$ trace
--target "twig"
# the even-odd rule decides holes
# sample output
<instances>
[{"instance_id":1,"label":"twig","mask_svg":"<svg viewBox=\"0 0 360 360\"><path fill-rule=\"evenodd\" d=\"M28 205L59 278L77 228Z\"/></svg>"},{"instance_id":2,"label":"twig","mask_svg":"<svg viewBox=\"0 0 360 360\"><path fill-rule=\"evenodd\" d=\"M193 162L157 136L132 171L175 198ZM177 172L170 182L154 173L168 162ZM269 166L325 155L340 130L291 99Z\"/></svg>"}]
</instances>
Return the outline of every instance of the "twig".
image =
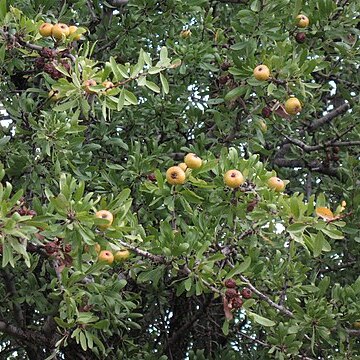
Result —
<instances>
[{"instance_id":1,"label":"twig","mask_svg":"<svg viewBox=\"0 0 360 360\"><path fill-rule=\"evenodd\" d=\"M119 243L124 247L129 249L138 255L149 259L157 263L165 263L166 261L165 257L160 255L156 255L144 250L138 248L122 240L118 240Z\"/></svg>"}]
</instances>

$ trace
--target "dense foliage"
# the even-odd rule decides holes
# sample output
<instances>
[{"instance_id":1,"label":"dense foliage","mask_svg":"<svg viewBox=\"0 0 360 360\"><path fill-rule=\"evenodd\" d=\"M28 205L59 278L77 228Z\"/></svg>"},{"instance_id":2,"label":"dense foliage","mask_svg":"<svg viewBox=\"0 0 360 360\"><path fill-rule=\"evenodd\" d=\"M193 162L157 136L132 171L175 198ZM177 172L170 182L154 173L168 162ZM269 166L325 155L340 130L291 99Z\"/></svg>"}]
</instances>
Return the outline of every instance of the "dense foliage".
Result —
<instances>
[{"instance_id":1,"label":"dense foliage","mask_svg":"<svg viewBox=\"0 0 360 360\"><path fill-rule=\"evenodd\" d=\"M344 0L107 0L0 0L0 100L10 119L0 121L0 224L1 254L0 357L6 359L266 359L354 359L360 356L360 227L359 152L360 28L360 2ZM186 153L195 153L203 160L200 168L186 169L186 183L173 186L165 171L182 162ZM43 36L47 30L42 23L77 25L72 34L56 33L50 25L53 36ZM231 187L223 175L236 168L245 176L240 186ZM302 111L292 115L285 101L294 96L300 100ZM268 66L271 75L258 81L252 72L257 65ZM274 189L269 179L275 176L285 180L286 189ZM111 226L95 213L105 209L113 215ZM297 21L299 13L308 16L310 23L302 28Z\"/></svg>"}]
</instances>

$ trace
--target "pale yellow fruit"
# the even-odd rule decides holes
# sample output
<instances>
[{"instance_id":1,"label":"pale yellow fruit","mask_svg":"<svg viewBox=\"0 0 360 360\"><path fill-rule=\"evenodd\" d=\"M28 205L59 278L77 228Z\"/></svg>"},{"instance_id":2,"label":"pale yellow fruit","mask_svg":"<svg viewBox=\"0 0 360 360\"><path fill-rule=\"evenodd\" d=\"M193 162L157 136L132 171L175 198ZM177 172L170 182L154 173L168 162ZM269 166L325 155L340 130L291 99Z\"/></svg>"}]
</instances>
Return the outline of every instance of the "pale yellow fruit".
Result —
<instances>
[{"instance_id":1,"label":"pale yellow fruit","mask_svg":"<svg viewBox=\"0 0 360 360\"><path fill-rule=\"evenodd\" d=\"M109 264L110 266L113 263L114 259L114 255L108 250L103 250L99 253L98 257L98 261L104 262Z\"/></svg>"},{"instance_id":2,"label":"pale yellow fruit","mask_svg":"<svg viewBox=\"0 0 360 360\"><path fill-rule=\"evenodd\" d=\"M186 171L187 167L186 163L183 162L178 165L183 171Z\"/></svg>"},{"instance_id":3,"label":"pale yellow fruit","mask_svg":"<svg viewBox=\"0 0 360 360\"><path fill-rule=\"evenodd\" d=\"M128 259L130 255L130 254L129 250L125 249L126 250L121 250L116 252L114 255L115 262L116 261L123 261Z\"/></svg>"},{"instance_id":4,"label":"pale yellow fruit","mask_svg":"<svg viewBox=\"0 0 360 360\"><path fill-rule=\"evenodd\" d=\"M270 77L270 72L269 68L265 65L264 66L263 64L256 67L253 72L255 79L259 80L260 81L265 81L269 79Z\"/></svg>"},{"instance_id":5,"label":"pale yellow fruit","mask_svg":"<svg viewBox=\"0 0 360 360\"><path fill-rule=\"evenodd\" d=\"M301 28L304 28L308 26L309 24L309 20L307 16L301 14L296 17L297 22L297 26Z\"/></svg>"},{"instance_id":6,"label":"pale yellow fruit","mask_svg":"<svg viewBox=\"0 0 360 360\"><path fill-rule=\"evenodd\" d=\"M56 24L52 27L52 35L55 39L60 40L69 35L69 28L66 24L60 23Z\"/></svg>"},{"instance_id":7,"label":"pale yellow fruit","mask_svg":"<svg viewBox=\"0 0 360 360\"><path fill-rule=\"evenodd\" d=\"M300 112L301 112L302 108L300 101L297 98L293 97L291 98L289 98L285 103L285 109L287 113L291 115L295 115Z\"/></svg>"},{"instance_id":8,"label":"pale yellow fruit","mask_svg":"<svg viewBox=\"0 0 360 360\"><path fill-rule=\"evenodd\" d=\"M89 88L92 86L96 86L97 84L95 80L91 79L87 80L83 82L83 87L86 93L90 94L97 93Z\"/></svg>"},{"instance_id":9,"label":"pale yellow fruit","mask_svg":"<svg viewBox=\"0 0 360 360\"><path fill-rule=\"evenodd\" d=\"M184 171L178 166L172 166L174 167L170 167L166 172L166 178L168 183L172 185L184 184L186 179L186 176Z\"/></svg>"},{"instance_id":10,"label":"pale yellow fruit","mask_svg":"<svg viewBox=\"0 0 360 360\"><path fill-rule=\"evenodd\" d=\"M53 25L50 23L43 23L39 28L39 32L41 36L46 37L50 37L52 35L52 31Z\"/></svg>"},{"instance_id":11,"label":"pale yellow fruit","mask_svg":"<svg viewBox=\"0 0 360 360\"><path fill-rule=\"evenodd\" d=\"M284 190L285 188L285 184L280 178L276 177L272 177L268 180L268 184L269 188L278 192L280 192Z\"/></svg>"},{"instance_id":12,"label":"pale yellow fruit","mask_svg":"<svg viewBox=\"0 0 360 360\"><path fill-rule=\"evenodd\" d=\"M99 228L103 230L111 226L113 222L113 215L110 211L104 210L99 210L101 211L97 211L95 215L96 218L107 220L109 222L106 224L98 225Z\"/></svg>"},{"instance_id":13,"label":"pale yellow fruit","mask_svg":"<svg viewBox=\"0 0 360 360\"><path fill-rule=\"evenodd\" d=\"M185 156L184 161L187 166L188 167L192 169L197 169L201 167L202 165L202 159L195 154L194 153L190 153Z\"/></svg>"},{"instance_id":14,"label":"pale yellow fruit","mask_svg":"<svg viewBox=\"0 0 360 360\"><path fill-rule=\"evenodd\" d=\"M231 188L236 188L243 184L245 181L244 177L240 171L234 169L226 172L224 176L224 180L225 184Z\"/></svg>"},{"instance_id":15,"label":"pale yellow fruit","mask_svg":"<svg viewBox=\"0 0 360 360\"><path fill-rule=\"evenodd\" d=\"M180 33L180 37L184 39L189 38L191 35L191 30L187 29L189 30L182 30Z\"/></svg>"},{"instance_id":16,"label":"pale yellow fruit","mask_svg":"<svg viewBox=\"0 0 360 360\"><path fill-rule=\"evenodd\" d=\"M69 26L69 36L75 33L78 29L78 27L74 25L70 25L72 26ZM81 36L81 34L76 34L75 36L74 34L73 40L76 41L80 40Z\"/></svg>"}]
</instances>

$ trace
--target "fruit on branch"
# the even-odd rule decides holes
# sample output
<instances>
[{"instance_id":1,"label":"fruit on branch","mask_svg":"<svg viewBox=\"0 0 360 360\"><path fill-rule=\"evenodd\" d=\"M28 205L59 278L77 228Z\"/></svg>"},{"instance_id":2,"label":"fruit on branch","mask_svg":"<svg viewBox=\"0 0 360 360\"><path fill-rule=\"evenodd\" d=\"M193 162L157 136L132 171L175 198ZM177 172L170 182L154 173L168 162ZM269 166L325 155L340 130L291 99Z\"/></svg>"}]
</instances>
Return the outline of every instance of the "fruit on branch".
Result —
<instances>
[{"instance_id":1,"label":"fruit on branch","mask_svg":"<svg viewBox=\"0 0 360 360\"><path fill-rule=\"evenodd\" d=\"M221 70L226 71L231 67L231 63L228 61L224 61L220 66Z\"/></svg>"},{"instance_id":2,"label":"fruit on branch","mask_svg":"<svg viewBox=\"0 0 360 360\"><path fill-rule=\"evenodd\" d=\"M268 179L268 184L269 188L278 192L280 192L284 190L285 189L285 185L284 181L277 177L270 177L272 178Z\"/></svg>"},{"instance_id":3,"label":"fruit on branch","mask_svg":"<svg viewBox=\"0 0 360 360\"><path fill-rule=\"evenodd\" d=\"M102 81L102 86L106 87L105 88L105 91L113 88L114 86L114 84L110 81L104 81L103 83Z\"/></svg>"},{"instance_id":4,"label":"fruit on branch","mask_svg":"<svg viewBox=\"0 0 360 360\"><path fill-rule=\"evenodd\" d=\"M265 81L269 79L270 77L270 72L269 68L265 65L264 66L263 64L256 67L253 72L255 79L259 80L260 81Z\"/></svg>"},{"instance_id":5,"label":"fruit on branch","mask_svg":"<svg viewBox=\"0 0 360 360\"><path fill-rule=\"evenodd\" d=\"M60 23L56 24L52 27L52 36L57 40L61 40L69 35L69 28L66 24Z\"/></svg>"},{"instance_id":6,"label":"fruit on branch","mask_svg":"<svg viewBox=\"0 0 360 360\"><path fill-rule=\"evenodd\" d=\"M98 257L98 261L107 263L107 264L111 265L114 261L114 256L111 251L107 250L103 250L99 253Z\"/></svg>"},{"instance_id":7,"label":"fruit on branch","mask_svg":"<svg viewBox=\"0 0 360 360\"><path fill-rule=\"evenodd\" d=\"M178 165L184 172L185 172L188 166L187 167L186 163L183 162Z\"/></svg>"},{"instance_id":8,"label":"fruit on branch","mask_svg":"<svg viewBox=\"0 0 360 360\"><path fill-rule=\"evenodd\" d=\"M243 288L241 292L241 294L243 298L248 299L252 297L252 291L248 288Z\"/></svg>"},{"instance_id":9,"label":"fruit on branch","mask_svg":"<svg viewBox=\"0 0 360 360\"><path fill-rule=\"evenodd\" d=\"M225 287L230 288L236 288L237 285L235 280L231 278L226 280L225 281L224 283Z\"/></svg>"},{"instance_id":10,"label":"fruit on branch","mask_svg":"<svg viewBox=\"0 0 360 360\"><path fill-rule=\"evenodd\" d=\"M302 107L300 101L295 97L290 97L285 103L285 109L287 113L291 115L295 115L302 111Z\"/></svg>"},{"instance_id":11,"label":"fruit on branch","mask_svg":"<svg viewBox=\"0 0 360 360\"><path fill-rule=\"evenodd\" d=\"M64 252L69 253L71 252L72 248L71 244L65 244L64 248Z\"/></svg>"},{"instance_id":12,"label":"fruit on branch","mask_svg":"<svg viewBox=\"0 0 360 360\"><path fill-rule=\"evenodd\" d=\"M225 184L231 188L236 188L243 184L245 181L245 180L241 172L237 170L233 169L226 172L224 176L224 180Z\"/></svg>"},{"instance_id":13,"label":"fruit on branch","mask_svg":"<svg viewBox=\"0 0 360 360\"><path fill-rule=\"evenodd\" d=\"M306 40L306 34L304 32L300 32L296 34L295 37L296 41L299 43L304 43Z\"/></svg>"},{"instance_id":14,"label":"fruit on branch","mask_svg":"<svg viewBox=\"0 0 360 360\"><path fill-rule=\"evenodd\" d=\"M55 90L50 90L48 94L48 97L51 102L56 102L61 99L61 95L60 95L59 91Z\"/></svg>"},{"instance_id":15,"label":"fruit on branch","mask_svg":"<svg viewBox=\"0 0 360 360\"><path fill-rule=\"evenodd\" d=\"M232 288L228 288L225 292L225 296L229 299L232 299L239 296L239 295L236 289Z\"/></svg>"},{"instance_id":16,"label":"fruit on branch","mask_svg":"<svg viewBox=\"0 0 360 360\"><path fill-rule=\"evenodd\" d=\"M189 38L191 35L191 30L187 29L188 30L182 30L180 33L180 37L184 39Z\"/></svg>"},{"instance_id":17,"label":"fruit on branch","mask_svg":"<svg viewBox=\"0 0 360 360\"><path fill-rule=\"evenodd\" d=\"M202 165L202 159L195 154L193 153L189 153L184 157L184 161L186 165L186 166L192 169L197 169L201 167Z\"/></svg>"},{"instance_id":18,"label":"fruit on branch","mask_svg":"<svg viewBox=\"0 0 360 360\"><path fill-rule=\"evenodd\" d=\"M186 179L186 176L184 171L178 166L172 166L174 167L170 167L166 172L166 178L168 183L172 185L184 184Z\"/></svg>"},{"instance_id":19,"label":"fruit on branch","mask_svg":"<svg viewBox=\"0 0 360 360\"><path fill-rule=\"evenodd\" d=\"M96 253L100 253L101 249L101 247L99 243L96 243L94 246L94 248L96 252Z\"/></svg>"},{"instance_id":20,"label":"fruit on branch","mask_svg":"<svg viewBox=\"0 0 360 360\"><path fill-rule=\"evenodd\" d=\"M113 214L109 211L105 210L101 210L96 212L95 217L101 219L107 220L108 222L107 224L103 224L99 225L98 226L99 229L104 230L112 225L113 221Z\"/></svg>"},{"instance_id":21,"label":"fruit on branch","mask_svg":"<svg viewBox=\"0 0 360 360\"><path fill-rule=\"evenodd\" d=\"M352 323L352 327L356 329L360 329L360 320L359 320L357 321L356 321Z\"/></svg>"},{"instance_id":22,"label":"fruit on branch","mask_svg":"<svg viewBox=\"0 0 360 360\"><path fill-rule=\"evenodd\" d=\"M58 249L58 245L54 242L48 242L50 243L46 243L44 247L47 254L50 255L51 255L57 252L59 248Z\"/></svg>"},{"instance_id":23,"label":"fruit on branch","mask_svg":"<svg viewBox=\"0 0 360 360\"><path fill-rule=\"evenodd\" d=\"M44 24L40 25L39 30L40 35L44 37L50 37L52 34L53 25L50 23L42 23Z\"/></svg>"},{"instance_id":24,"label":"fruit on branch","mask_svg":"<svg viewBox=\"0 0 360 360\"><path fill-rule=\"evenodd\" d=\"M151 173L147 175L147 179L152 182L155 182L156 181L156 177L154 173Z\"/></svg>"},{"instance_id":25,"label":"fruit on branch","mask_svg":"<svg viewBox=\"0 0 360 360\"><path fill-rule=\"evenodd\" d=\"M130 255L130 254L129 250L125 249L126 250L120 250L115 253L114 256L115 261L123 261L128 259Z\"/></svg>"},{"instance_id":26,"label":"fruit on branch","mask_svg":"<svg viewBox=\"0 0 360 360\"><path fill-rule=\"evenodd\" d=\"M239 309L241 308L243 304L243 300L239 297L234 297L236 298L233 298L231 302L233 310L234 309Z\"/></svg>"},{"instance_id":27,"label":"fruit on branch","mask_svg":"<svg viewBox=\"0 0 360 360\"><path fill-rule=\"evenodd\" d=\"M69 26L69 36L70 36L75 33L78 29L78 27L74 25L70 25L72 26ZM73 40L76 41L80 40L81 36L81 34L76 34L73 36Z\"/></svg>"},{"instance_id":28,"label":"fruit on branch","mask_svg":"<svg viewBox=\"0 0 360 360\"><path fill-rule=\"evenodd\" d=\"M301 28L305 28L309 25L309 21L308 17L302 14L299 14L296 18L297 22L297 26Z\"/></svg>"},{"instance_id":29,"label":"fruit on branch","mask_svg":"<svg viewBox=\"0 0 360 360\"><path fill-rule=\"evenodd\" d=\"M97 85L96 81L92 79L88 79L83 82L83 87L86 93L88 94L92 94L97 93L89 88L92 86L96 86Z\"/></svg>"}]
</instances>

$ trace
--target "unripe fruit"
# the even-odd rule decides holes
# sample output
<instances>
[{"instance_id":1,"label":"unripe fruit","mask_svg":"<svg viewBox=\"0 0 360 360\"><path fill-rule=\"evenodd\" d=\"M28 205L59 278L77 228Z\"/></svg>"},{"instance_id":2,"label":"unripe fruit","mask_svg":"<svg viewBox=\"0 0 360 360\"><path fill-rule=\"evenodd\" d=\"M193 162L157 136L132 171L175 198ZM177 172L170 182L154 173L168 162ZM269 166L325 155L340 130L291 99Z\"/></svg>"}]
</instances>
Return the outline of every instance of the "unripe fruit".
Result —
<instances>
[{"instance_id":1,"label":"unripe fruit","mask_svg":"<svg viewBox=\"0 0 360 360\"><path fill-rule=\"evenodd\" d=\"M50 23L43 23L39 28L39 32L41 36L46 37L50 37L52 34L53 25Z\"/></svg>"},{"instance_id":2,"label":"unripe fruit","mask_svg":"<svg viewBox=\"0 0 360 360\"><path fill-rule=\"evenodd\" d=\"M202 163L202 159L195 154L194 153L190 153L185 156L184 161L187 166L188 167L192 169L197 169L201 167Z\"/></svg>"},{"instance_id":3,"label":"unripe fruit","mask_svg":"<svg viewBox=\"0 0 360 360\"><path fill-rule=\"evenodd\" d=\"M183 162L178 165L184 172L185 172L188 167L186 164L186 163Z\"/></svg>"},{"instance_id":4,"label":"unripe fruit","mask_svg":"<svg viewBox=\"0 0 360 360\"><path fill-rule=\"evenodd\" d=\"M95 251L98 253L100 253L101 249L101 247L99 243L96 243L94 246Z\"/></svg>"},{"instance_id":5,"label":"unripe fruit","mask_svg":"<svg viewBox=\"0 0 360 360\"><path fill-rule=\"evenodd\" d=\"M108 221L108 224L106 224L98 225L98 228L102 230L104 230L112 225L113 221L113 217L112 213L106 210L99 210L101 211L97 211L95 215L96 218L104 219Z\"/></svg>"},{"instance_id":6,"label":"unripe fruit","mask_svg":"<svg viewBox=\"0 0 360 360\"><path fill-rule=\"evenodd\" d=\"M168 183L172 185L184 184L186 179L186 176L184 171L178 166L172 166L174 167L170 167L166 172L166 178Z\"/></svg>"},{"instance_id":7,"label":"unripe fruit","mask_svg":"<svg viewBox=\"0 0 360 360\"><path fill-rule=\"evenodd\" d=\"M307 16L301 14L296 17L297 22L297 26L301 28L304 28L308 26L309 24L309 20Z\"/></svg>"},{"instance_id":8,"label":"unripe fruit","mask_svg":"<svg viewBox=\"0 0 360 360\"><path fill-rule=\"evenodd\" d=\"M228 299L232 299L238 296L238 292L233 288L229 288L225 291L225 295Z\"/></svg>"},{"instance_id":9,"label":"unripe fruit","mask_svg":"<svg viewBox=\"0 0 360 360\"><path fill-rule=\"evenodd\" d=\"M121 250L116 252L114 256L115 261L123 261L128 259L130 255L130 252L129 251L125 249L126 250Z\"/></svg>"},{"instance_id":10,"label":"unripe fruit","mask_svg":"<svg viewBox=\"0 0 360 360\"><path fill-rule=\"evenodd\" d=\"M237 298L232 299L232 307L235 309L239 309L241 308L243 304L243 300L239 297L235 297Z\"/></svg>"},{"instance_id":11,"label":"unripe fruit","mask_svg":"<svg viewBox=\"0 0 360 360\"><path fill-rule=\"evenodd\" d=\"M301 112L302 108L300 101L297 98L293 97L291 98L289 98L285 103L285 109L287 113L291 115L295 115L300 112Z\"/></svg>"},{"instance_id":12,"label":"unripe fruit","mask_svg":"<svg viewBox=\"0 0 360 360\"><path fill-rule=\"evenodd\" d=\"M248 299L252 297L252 291L248 288L243 288L241 292L241 295L244 297L242 298Z\"/></svg>"},{"instance_id":13,"label":"unripe fruit","mask_svg":"<svg viewBox=\"0 0 360 360\"><path fill-rule=\"evenodd\" d=\"M304 32L300 32L296 34L295 38L298 43L304 43L306 40L306 34Z\"/></svg>"},{"instance_id":14,"label":"unripe fruit","mask_svg":"<svg viewBox=\"0 0 360 360\"><path fill-rule=\"evenodd\" d=\"M235 280L233 279L226 279L224 283L225 287L230 288L236 288L237 285Z\"/></svg>"},{"instance_id":15,"label":"unripe fruit","mask_svg":"<svg viewBox=\"0 0 360 360\"><path fill-rule=\"evenodd\" d=\"M191 35L191 30L187 29L189 30L182 30L180 33L180 37L184 39L189 38Z\"/></svg>"},{"instance_id":16,"label":"unripe fruit","mask_svg":"<svg viewBox=\"0 0 360 360\"><path fill-rule=\"evenodd\" d=\"M55 102L59 100L60 100L61 97L59 91L55 90L50 90L48 94L48 97L50 101Z\"/></svg>"},{"instance_id":17,"label":"unripe fruit","mask_svg":"<svg viewBox=\"0 0 360 360\"><path fill-rule=\"evenodd\" d=\"M77 26L71 25L73 26L69 26L69 36L70 36L75 33L78 29ZM75 36L74 34L73 40L76 41L80 40L81 36L81 34L76 34Z\"/></svg>"},{"instance_id":18,"label":"unripe fruit","mask_svg":"<svg viewBox=\"0 0 360 360\"><path fill-rule=\"evenodd\" d=\"M96 86L97 84L95 80L91 79L87 80L83 82L83 87L86 93L91 94L96 93L96 91L91 90L90 87L92 86Z\"/></svg>"},{"instance_id":19,"label":"unripe fruit","mask_svg":"<svg viewBox=\"0 0 360 360\"><path fill-rule=\"evenodd\" d=\"M114 260L114 256L113 255L110 251L106 250L104 250L100 252L98 256L98 261L104 262L109 264L110 265L112 264Z\"/></svg>"},{"instance_id":20,"label":"unripe fruit","mask_svg":"<svg viewBox=\"0 0 360 360\"><path fill-rule=\"evenodd\" d=\"M60 40L69 35L69 28L66 24L60 23L56 24L52 27L52 35L55 39Z\"/></svg>"},{"instance_id":21,"label":"unripe fruit","mask_svg":"<svg viewBox=\"0 0 360 360\"><path fill-rule=\"evenodd\" d=\"M225 184L231 188L236 188L243 184L245 181L245 180L241 172L237 170L230 170L226 172L224 176L224 180Z\"/></svg>"},{"instance_id":22,"label":"unripe fruit","mask_svg":"<svg viewBox=\"0 0 360 360\"><path fill-rule=\"evenodd\" d=\"M269 68L265 65L260 65L256 67L253 72L255 78L260 81L265 81L269 79L270 77L270 72Z\"/></svg>"},{"instance_id":23,"label":"unripe fruit","mask_svg":"<svg viewBox=\"0 0 360 360\"><path fill-rule=\"evenodd\" d=\"M285 184L280 178L276 177L272 177L268 180L268 184L269 188L278 192L280 192L284 190L285 188Z\"/></svg>"}]
</instances>

